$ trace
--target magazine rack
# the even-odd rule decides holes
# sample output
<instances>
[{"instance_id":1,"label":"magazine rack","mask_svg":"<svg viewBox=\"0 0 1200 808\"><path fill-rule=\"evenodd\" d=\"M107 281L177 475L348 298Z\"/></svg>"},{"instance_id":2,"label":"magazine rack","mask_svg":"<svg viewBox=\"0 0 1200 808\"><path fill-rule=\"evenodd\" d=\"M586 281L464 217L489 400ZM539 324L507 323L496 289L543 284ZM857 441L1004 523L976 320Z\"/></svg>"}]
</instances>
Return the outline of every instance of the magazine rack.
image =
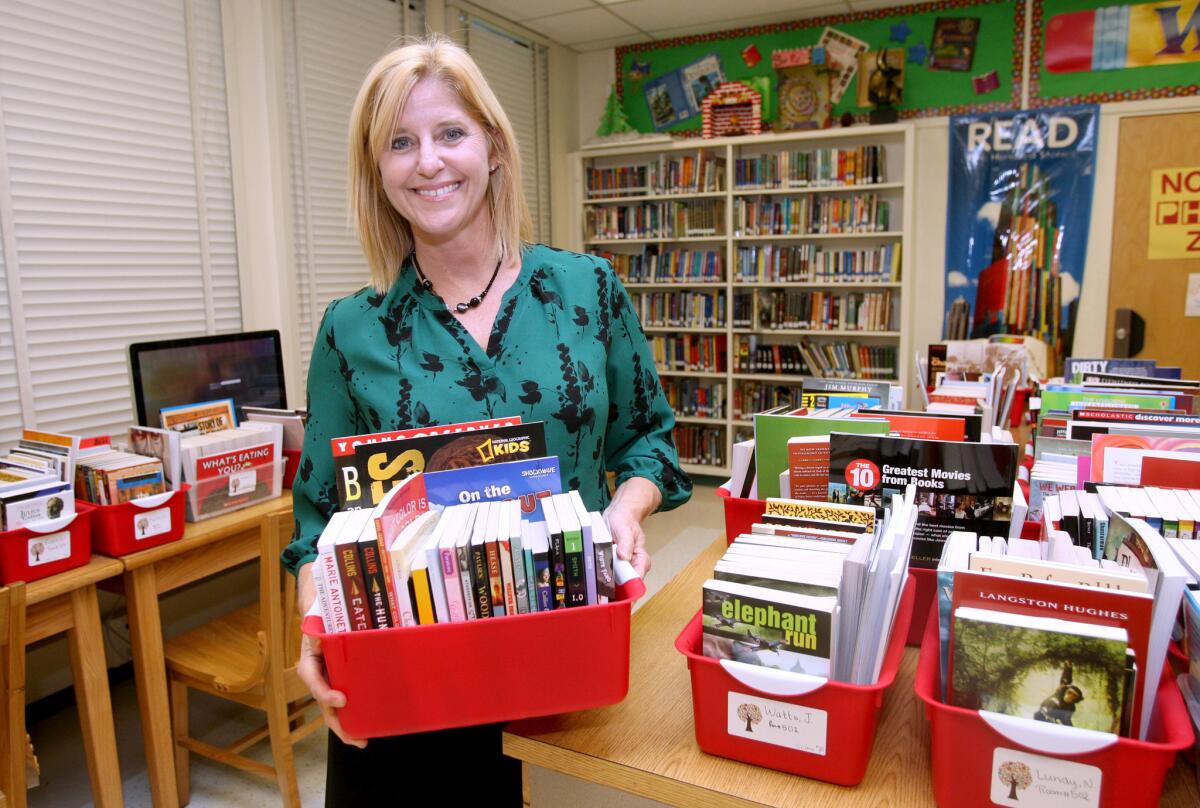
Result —
<instances>
[{"instance_id":1,"label":"magazine rack","mask_svg":"<svg viewBox=\"0 0 1200 808\"><path fill-rule=\"evenodd\" d=\"M55 519L34 523L0 533L0 583L5 585L18 581L29 582L85 565L89 562L91 555L92 518L96 507L77 499L74 512Z\"/></svg>"},{"instance_id":2,"label":"magazine rack","mask_svg":"<svg viewBox=\"0 0 1200 808\"><path fill-rule=\"evenodd\" d=\"M184 482L181 488L115 505L95 505L91 543L93 551L109 556L117 557L175 541L182 537L184 530L186 492L192 487Z\"/></svg>"},{"instance_id":3,"label":"magazine rack","mask_svg":"<svg viewBox=\"0 0 1200 808\"><path fill-rule=\"evenodd\" d=\"M620 581L615 602L455 623L324 634L319 616L306 616L303 631L320 639L330 684L346 694L346 706L337 712L343 728L350 737L369 738L507 721L601 707L622 701L628 689L631 606L646 593L644 583L625 561L614 564Z\"/></svg>"},{"instance_id":4,"label":"magazine rack","mask_svg":"<svg viewBox=\"0 0 1200 808\"><path fill-rule=\"evenodd\" d=\"M944 704L938 696L940 664L936 612L927 623L915 679L915 692L926 705L925 714L931 725L932 764L935 801L942 808L988 805L1066 805L1067 801L1034 789L1049 789L1056 783L1074 783L1077 796L1070 804L1115 808L1151 808L1158 805L1166 774L1174 762L1176 753L1192 745L1193 733L1181 695L1167 666L1157 692L1149 740L1143 741ZM1002 765L1011 762L1023 768L1024 778L1000 774ZM1020 785L1028 780L1028 792ZM1009 797L1015 788L1019 796Z\"/></svg>"},{"instance_id":5,"label":"magazine rack","mask_svg":"<svg viewBox=\"0 0 1200 808\"><path fill-rule=\"evenodd\" d=\"M676 640L676 649L687 657L691 679L696 741L703 752L841 785L856 785L865 777L884 691L892 684L900 665L913 607L914 583L910 575L897 610L879 678L874 685L854 685L815 676L786 672L702 655L702 613L697 613Z\"/></svg>"}]
</instances>

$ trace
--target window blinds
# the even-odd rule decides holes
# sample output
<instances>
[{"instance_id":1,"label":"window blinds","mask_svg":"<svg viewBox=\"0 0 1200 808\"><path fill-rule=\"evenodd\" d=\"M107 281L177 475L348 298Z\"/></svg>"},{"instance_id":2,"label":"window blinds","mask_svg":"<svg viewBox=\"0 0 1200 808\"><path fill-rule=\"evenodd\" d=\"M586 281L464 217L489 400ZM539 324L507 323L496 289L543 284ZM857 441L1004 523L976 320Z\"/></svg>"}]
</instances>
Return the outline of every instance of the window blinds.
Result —
<instances>
[{"instance_id":1,"label":"window blinds","mask_svg":"<svg viewBox=\"0 0 1200 808\"><path fill-rule=\"evenodd\" d=\"M549 95L547 70L548 52L546 47L504 30L475 16L463 15L467 26L466 46L500 101L514 128L522 159L523 189L533 222L535 241L548 241L550 237L549 115L548 110Z\"/></svg>"},{"instance_id":2,"label":"window blinds","mask_svg":"<svg viewBox=\"0 0 1200 808\"><path fill-rule=\"evenodd\" d=\"M369 271L356 236L350 226L346 200L347 135L352 105L367 69L404 34L424 33L422 4L389 0L344 0L335 4L324 0L292 0L285 11L286 68L292 161L292 184L300 349L302 378L306 378L313 341L326 306L332 299L353 293L370 282Z\"/></svg>"},{"instance_id":3,"label":"window blinds","mask_svg":"<svg viewBox=\"0 0 1200 808\"><path fill-rule=\"evenodd\" d=\"M26 426L91 435L119 432L133 420L125 349L130 342L235 330L241 328L219 0L113 0L109 2L6 0L0 6L0 214L6 269L0 312L0 445L14 441L22 419ZM7 374L14 366L23 370L14 381L24 406L16 419Z\"/></svg>"}]
</instances>

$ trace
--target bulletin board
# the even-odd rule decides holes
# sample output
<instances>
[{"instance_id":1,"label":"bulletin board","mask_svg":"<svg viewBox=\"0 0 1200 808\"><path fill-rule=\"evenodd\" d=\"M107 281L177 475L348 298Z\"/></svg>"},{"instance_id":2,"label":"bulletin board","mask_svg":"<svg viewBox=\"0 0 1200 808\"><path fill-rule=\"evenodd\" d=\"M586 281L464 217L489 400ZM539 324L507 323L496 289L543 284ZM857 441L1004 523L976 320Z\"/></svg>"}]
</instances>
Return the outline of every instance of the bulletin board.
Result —
<instances>
[{"instance_id":1,"label":"bulletin board","mask_svg":"<svg viewBox=\"0 0 1200 808\"><path fill-rule=\"evenodd\" d=\"M1194 22L1200 18L1200 0L1175 0L1171 2L1114 3L1109 0L1033 0L1029 106L1036 107L1081 103L1099 103L1200 94L1200 31Z\"/></svg>"},{"instance_id":2,"label":"bulletin board","mask_svg":"<svg viewBox=\"0 0 1200 808\"><path fill-rule=\"evenodd\" d=\"M902 118L986 112L1020 107L1025 29L1024 3L1005 0L943 0L881 10L831 16L626 46L616 49L616 86L630 124L640 132L656 131L645 89L659 78L715 55L727 80L775 79L770 57L773 50L816 46L827 26L866 42L872 52L885 48L904 48L903 101L896 108ZM978 19L978 34L971 62L966 70L930 69L929 54L938 18L967 17ZM847 111L863 121L871 108L857 105L857 76L831 112L835 122ZM699 135L702 122L699 114L659 129L678 135Z\"/></svg>"}]
</instances>

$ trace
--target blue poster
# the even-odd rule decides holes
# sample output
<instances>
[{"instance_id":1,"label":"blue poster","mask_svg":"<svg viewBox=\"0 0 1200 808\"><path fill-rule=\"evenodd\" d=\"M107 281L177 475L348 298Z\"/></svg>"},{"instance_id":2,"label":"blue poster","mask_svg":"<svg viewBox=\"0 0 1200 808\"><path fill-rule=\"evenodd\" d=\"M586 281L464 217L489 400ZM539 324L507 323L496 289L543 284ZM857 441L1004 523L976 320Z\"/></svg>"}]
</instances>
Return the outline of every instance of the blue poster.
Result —
<instances>
[{"instance_id":1,"label":"blue poster","mask_svg":"<svg viewBox=\"0 0 1200 808\"><path fill-rule=\"evenodd\" d=\"M950 123L949 182L945 294L947 338L959 339L1004 334L1035 335L1047 344L1054 359L1051 374L1070 353L1087 248L1100 108L1094 104L1060 108L955 116Z\"/></svg>"}]
</instances>

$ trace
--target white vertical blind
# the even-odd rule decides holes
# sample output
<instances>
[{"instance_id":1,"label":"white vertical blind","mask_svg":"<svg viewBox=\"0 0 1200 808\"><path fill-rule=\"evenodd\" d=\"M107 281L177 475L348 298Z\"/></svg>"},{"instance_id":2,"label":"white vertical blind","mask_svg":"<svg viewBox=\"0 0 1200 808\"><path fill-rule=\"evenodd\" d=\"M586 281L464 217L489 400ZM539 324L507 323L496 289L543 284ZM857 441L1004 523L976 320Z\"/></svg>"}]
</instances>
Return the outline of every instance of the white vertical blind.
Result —
<instances>
[{"instance_id":1,"label":"white vertical blind","mask_svg":"<svg viewBox=\"0 0 1200 808\"><path fill-rule=\"evenodd\" d=\"M26 425L90 435L120 431L133 420L125 355L130 342L233 330L241 328L218 0L112 0L100 4L78 0L4 0L0 5L0 143L6 168L0 203L10 207L0 221L11 220L8 282L0 325L0 361L6 362L9 343L1 331L11 323L23 335L29 374L18 379L32 407L21 413ZM0 393L0 442L9 442L8 395Z\"/></svg>"},{"instance_id":2,"label":"white vertical blind","mask_svg":"<svg viewBox=\"0 0 1200 808\"><path fill-rule=\"evenodd\" d=\"M295 244L302 378L306 378L315 333L325 308L332 299L352 293L370 283L369 270L349 221L346 196L347 136L352 105L366 70L404 34L424 33L422 4L389 0L292 0L285 12L286 69L291 142Z\"/></svg>"},{"instance_id":3,"label":"white vertical blind","mask_svg":"<svg viewBox=\"0 0 1200 808\"><path fill-rule=\"evenodd\" d=\"M523 190L533 221L535 241L547 241L550 237L550 208L548 81L547 71L548 53L546 47L507 31L477 17L466 15L467 31L466 46L501 103L513 126L521 153Z\"/></svg>"},{"instance_id":4,"label":"white vertical blind","mask_svg":"<svg viewBox=\"0 0 1200 808\"><path fill-rule=\"evenodd\" d=\"M16 356L13 345L12 328L5 275L6 269L4 261L3 222L0 222L0 446L10 445L19 434L21 427L21 409Z\"/></svg>"}]
</instances>

